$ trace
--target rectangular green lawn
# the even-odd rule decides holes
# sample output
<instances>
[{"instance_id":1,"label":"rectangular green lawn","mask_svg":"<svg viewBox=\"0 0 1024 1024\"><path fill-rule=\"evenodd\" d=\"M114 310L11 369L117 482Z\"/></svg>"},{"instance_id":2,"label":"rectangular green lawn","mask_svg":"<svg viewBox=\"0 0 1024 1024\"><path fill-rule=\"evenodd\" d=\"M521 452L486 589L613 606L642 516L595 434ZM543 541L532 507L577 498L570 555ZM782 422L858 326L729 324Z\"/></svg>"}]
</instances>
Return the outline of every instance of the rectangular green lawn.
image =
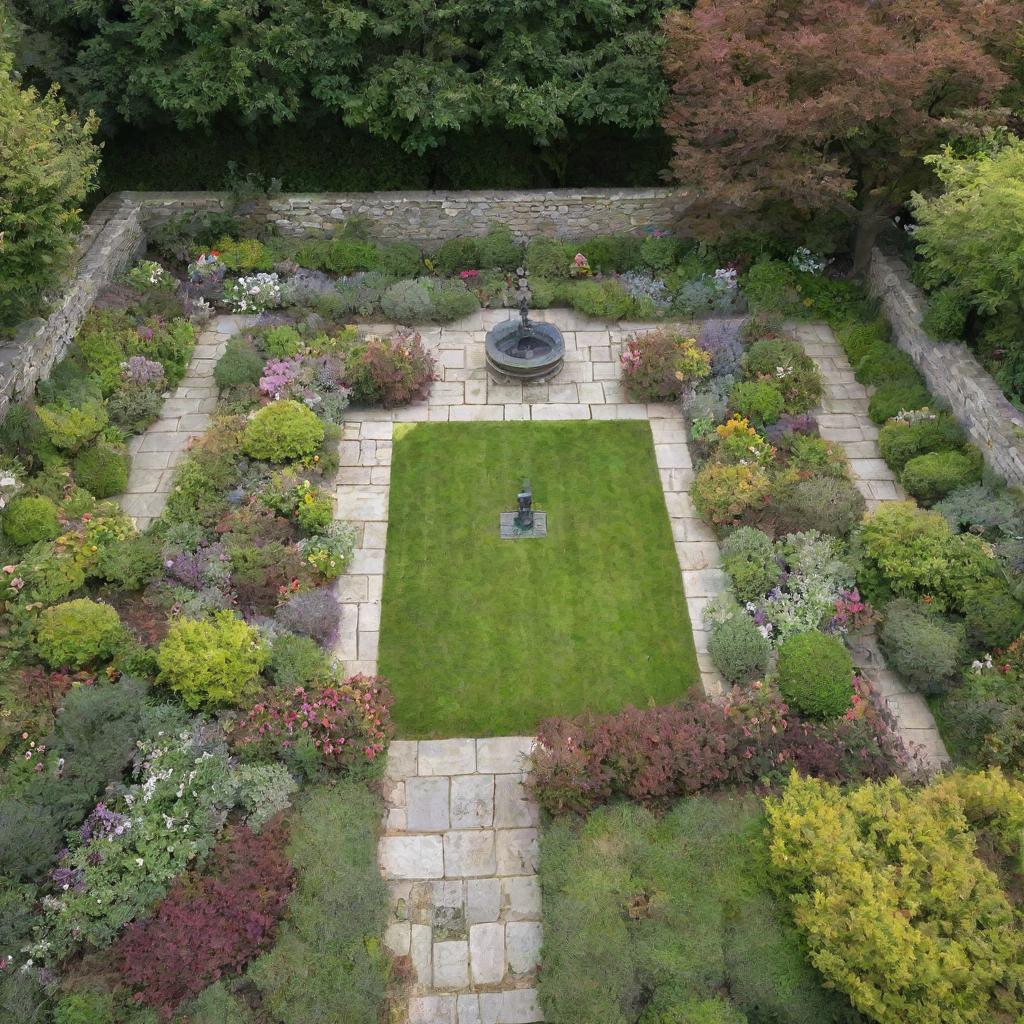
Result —
<instances>
[{"instance_id":1,"label":"rectangular green lawn","mask_svg":"<svg viewBox=\"0 0 1024 1024\"><path fill-rule=\"evenodd\" d=\"M400 737L531 734L544 717L669 702L699 683L699 674L677 559L647 421L396 424L378 666L395 694L394 715ZM536 509L548 512L548 536L540 539L500 540L499 512L515 509L515 496L524 477L531 481Z\"/></svg>"}]
</instances>

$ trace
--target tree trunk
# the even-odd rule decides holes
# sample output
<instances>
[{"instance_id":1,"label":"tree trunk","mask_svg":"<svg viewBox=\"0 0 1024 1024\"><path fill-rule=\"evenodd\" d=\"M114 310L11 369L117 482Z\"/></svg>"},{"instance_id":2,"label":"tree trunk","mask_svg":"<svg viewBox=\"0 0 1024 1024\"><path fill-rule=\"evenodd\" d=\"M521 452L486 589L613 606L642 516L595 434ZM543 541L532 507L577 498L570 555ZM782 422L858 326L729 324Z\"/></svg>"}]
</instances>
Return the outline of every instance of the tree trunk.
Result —
<instances>
[{"instance_id":1,"label":"tree trunk","mask_svg":"<svg viewBox=\"0 0 1024 1024\"><path fill-rule=\"evenodd\" d=\"M853 272L855 276L862 277L866 274L870 263L872 250L881 231L885 228L888 218L883 205L868 203L860 212L856 222L853 258Z\"/></svg>"}]
</instances>

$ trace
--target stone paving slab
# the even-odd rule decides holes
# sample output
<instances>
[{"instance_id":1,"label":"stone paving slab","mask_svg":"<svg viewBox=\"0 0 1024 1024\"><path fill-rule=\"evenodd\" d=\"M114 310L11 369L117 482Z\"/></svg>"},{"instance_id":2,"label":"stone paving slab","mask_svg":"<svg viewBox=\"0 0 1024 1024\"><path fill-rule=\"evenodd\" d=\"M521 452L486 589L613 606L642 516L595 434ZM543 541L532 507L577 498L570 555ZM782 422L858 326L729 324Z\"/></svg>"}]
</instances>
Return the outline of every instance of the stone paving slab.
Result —
<instances>
[{"instance_id":1,"label":"stone paving slab","mask_svg":"<svg viewBox=\"0 0 1024 1024\"><path fill-rule=\"evenodd\" d=\"M541 896L536 872L539 810L524 787L526 762L536 742L533 737L396 741L390 746L385 772L385 821L379 845L380 869L389 886L391 909L384 942L395 957L407 958L411 985L395 999L406 999L409 1024L461 1024L468 1021L525 1024L542 1021L536 988L543 934Z\"/></svg>"}]
</instances>

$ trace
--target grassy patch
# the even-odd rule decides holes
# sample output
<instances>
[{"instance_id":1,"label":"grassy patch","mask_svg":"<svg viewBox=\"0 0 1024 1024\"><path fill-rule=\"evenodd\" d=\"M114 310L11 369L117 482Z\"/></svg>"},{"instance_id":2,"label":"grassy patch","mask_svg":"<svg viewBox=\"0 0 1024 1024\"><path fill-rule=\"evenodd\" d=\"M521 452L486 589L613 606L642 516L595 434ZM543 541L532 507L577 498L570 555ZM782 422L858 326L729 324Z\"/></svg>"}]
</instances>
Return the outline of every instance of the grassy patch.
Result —
<instances>
[{"instance_id":1,"label":"grassy patch","mask_svg":"<svg viewBox=\"0 0 1024 1024\"><path fill-rule=\"evenodd\" d=\"M546 924L540 994L547 1020L555 1024L676 1024L695 1020L712 1024L836 1024L853 1019L846 999L825 990L804 957L800 938L767 888L762 814L758 800L695 798L681 802L660 820L634 804L620 804L594 812L583 824L563 818L549 827L542 838L540 871Z\"/></svg>"},{"instance_id":2,"label":"grassy patch","mask_svg":"<svg viewBox=\"0 0 1024 1024\"><path fill-rule=\"evenodd\" d=\"M296 887L272 950L251 965L248 974L260 990L271 1018L284 1024L377 1024L381 1017L388 974L388 959L380 946L387 915L387 890L377 868L376 849L382 809L380 800L361 782L341 782L313 789L306 798L292 830L288 853L296 868Z\"/></svg>"},{"instance_id":3,"label":"grassy patch","mask_svg":"<svg viewBox=\"0 0 1024 1024\"><path fill-rule=\"evenodd\" d=\"M543 716L613 711L627 704L665 703L681 696L700 680L676 556L647 422L417 424L395 432L379 665L397 697L394 712L400 736L529 734ZM549 536L535 540L500 540L498 514L511 508L523 477L531 479L537 509L549 512Z\"/></svg>"}]
</instances>

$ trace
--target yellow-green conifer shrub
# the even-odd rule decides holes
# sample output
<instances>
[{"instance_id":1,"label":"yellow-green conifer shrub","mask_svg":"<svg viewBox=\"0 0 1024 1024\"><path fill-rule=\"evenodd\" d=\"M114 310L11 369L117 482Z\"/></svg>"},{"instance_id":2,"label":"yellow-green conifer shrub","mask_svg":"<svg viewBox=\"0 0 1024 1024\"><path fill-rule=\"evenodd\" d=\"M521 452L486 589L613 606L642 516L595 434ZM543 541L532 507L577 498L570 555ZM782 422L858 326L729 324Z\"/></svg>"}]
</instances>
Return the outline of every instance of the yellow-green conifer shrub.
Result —
<instances>
[{"instance_id":1,"label":"yellow-green conifer shrub","mask_svg":"<svg viewBox=\"0 0 1024 1024\"><path fill-rule=\"evenodd\" d=\"M1024 785L993 770L983 773L949 775L923 788L911 788L896 779L863 785L851 791L793 774L781 797L766 801L770 857L773 869L790 898L795 921L806 937L811 961L833 987L846 993L858 1011L879 1024L981 1024L1022 1019L1024 1004L1024 921L1005 893L998 873L1000 857L1009 871L1018 866L1024 823ZM985 861L977 854L981 843L987 850Z\"/></svg>"}]
</instances>

